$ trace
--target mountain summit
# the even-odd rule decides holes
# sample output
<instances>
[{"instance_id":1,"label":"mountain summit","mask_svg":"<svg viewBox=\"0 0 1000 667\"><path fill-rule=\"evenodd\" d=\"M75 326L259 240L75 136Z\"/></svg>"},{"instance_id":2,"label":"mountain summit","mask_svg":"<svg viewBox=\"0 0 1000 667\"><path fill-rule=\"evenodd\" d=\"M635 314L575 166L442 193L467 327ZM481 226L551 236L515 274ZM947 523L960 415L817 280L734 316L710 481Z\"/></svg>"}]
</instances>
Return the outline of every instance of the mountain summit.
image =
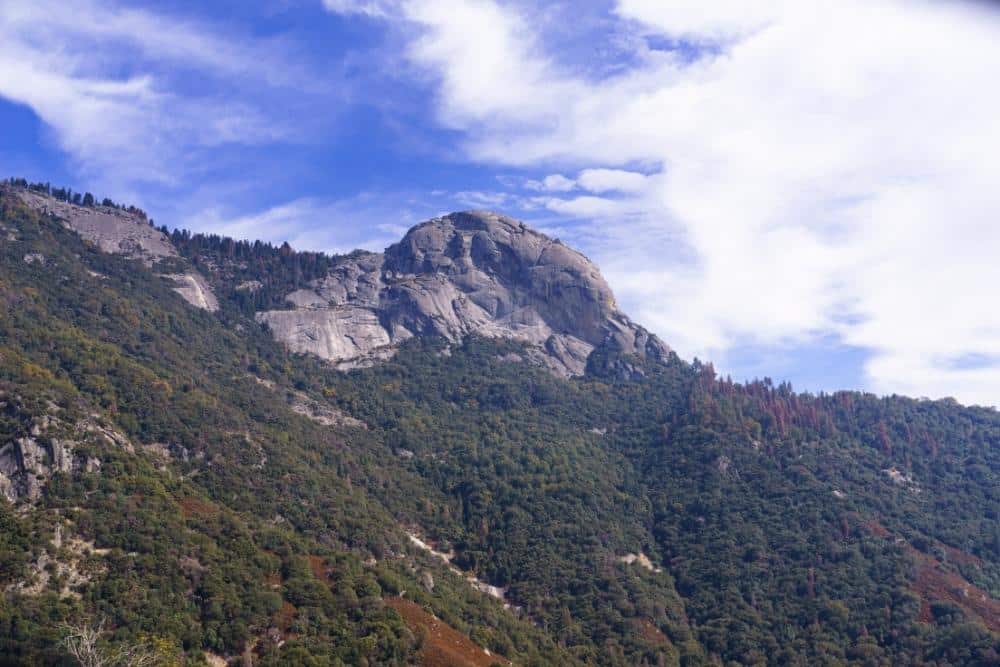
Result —
<instances>
[{"instance_id":1,"label":"mountain summit","mask_svg":"<svg viewBox=\"0 0 1000 667\"><path fill-rule=\"evenodd\" d=\"M620 312L610 289L596 265L580 253L514 219L494 213L476 211L451 214L419 224L383 253L358 252L338 260L326 276L311 281L308 287L290 292L286 298L295 309L263 311L256 317L293 350L311 353L349 367L392 354L400 343L415 336L432 335L456 342L471 334L522 341L531 345L534 358L564 376L583 374L591 353L599 349L654 359L664 359L670 348Z\"/></svg>"}]
</instances>

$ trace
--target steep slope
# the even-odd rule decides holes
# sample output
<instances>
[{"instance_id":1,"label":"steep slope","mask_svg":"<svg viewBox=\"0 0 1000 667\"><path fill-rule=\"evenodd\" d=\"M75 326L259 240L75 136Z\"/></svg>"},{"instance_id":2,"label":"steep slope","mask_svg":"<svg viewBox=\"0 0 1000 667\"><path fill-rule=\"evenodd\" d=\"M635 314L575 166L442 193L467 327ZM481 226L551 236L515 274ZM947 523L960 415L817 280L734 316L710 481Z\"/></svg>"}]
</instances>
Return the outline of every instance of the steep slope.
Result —
<instances>
[{"instance_id":1,"label":"steep slope","mask_svg":"<svg viewBox=\"0 0 1000 667\"><path fill-rule=\"evenodd\" d=\"M351 432L365 433L364 425L343 415L320 394L309 396L293 388L292 359L249 320L230 330L218 317L185 302L143 259L104 253L56 219L25 206L20 193L0 189L0 224L7 239L0 246L0 484L8 498L0 501L0 664L65 664L68 658L60 639L73 627L103 624L109 651L130 644L157 653L165 665L207 653L264 664L305 664L315 659L334 664L408 664L420 653L420 640L386 602L403 592L462 633L474 632L484 648L522 662L574 663L542 633L432 562L418 567L420 555L390 512L351 483L351 476L373 482L391 471L373 468L371 451L347 447ZM432 571L439 584L435 593L421 589L419 574Z\"/></svg>"},{"instance_id":2,"label":"steep slope","mask_svg":"<svg viewBox=\"0 0 1000 667\"><path fill-rule=\"evenodd\" d=\"M337 260L327 275L286 295L294 310L268 310L257 315L277 337L297 352L309 352L347 367L391 355L401 343L413 337L434 335L456 343L471 334L529 342L536 358L563 375L581 375L594 348L609 348L663 360L670 350L618 310L611 292L596 266L579 253L507 217L481 212L455 213L419 225L383 253L357 253Z\"/></svg>"},{"instance_id":3,"label":"steep slope","mask_svg":"<svg viewBox=\"0 0 1000 667\"><path fill-rule=\"evenodd\" d=\"M211 311L218 310L218 301L203 277L181 260L175 248L164 231L155 228L142 211L134 208L130 210L108 205L81 206L62 201L44 191L24 188L8 188L7 192L18 198L29 208L57 220L80 235L84 240L94 244L102 251L140 260L174 283L174 290L194 306ZM44 255L38 254L39 259L44 262Z\"/></svg>"},{"instance_id":4,"label":"steep slope","mask_svg":"<svg viewBox=\"0 0 1000 667\"><path fill-rule=\"evenodd\" d=\"M989 665L999 647L996 631L1000 571L998 522L1000 417L993 410L967 409L950 402L918 401L845 392L830 396L801 395L768 383L737 385L716 379L709 366L694 367L678 362L647 365L645 377L626 381L598 378L568 383L501 362L496 344L480 339L440 357L434 346L411 344L391 362L339 377L332 388L354 415L376 423L398 450L413 453L404 463L438 488L387 498L458 564L472 568L536 617L582 645L583 638L621 641L633 665L657 651L634 642L661 634L690 664L706 660L822 664L827 661ZM604 651L588 657L595 662L614 663Z\"/></svg>"},{"instance_id":5,"label":"steep slope","mask_svg":"<svg viewBox=\"0 0 1000 667\"><path fill-rule=\"evenodd\" d=\"M996 664L1000 645L996 628L1000 581L1000 420L996 411L852 392L813 396L766 382L739 385L717 378L710 367L610 341L618 313L593 278L566 272L575 253L528 279L505 260L494 268L473 253L471 223L432 221L380 257L377 312L414 333L380 363L343 373L316 355L291 354L254 320L300 289L320 294L338 268L371 255L335 258L225 239L171 235L185 265L208 278L220 301L215 313L192 307L160 275L165 265L103 252L66 226L0 191L0 451L18 466L5 486L14 502L0 501L0 656L12 665L64 661L60 625L105 617L112 646L145 641L193 659L204 651L261 664L402 664L448 658L447 641L474 665L493 655L520 664ZM462 320L420 319L437 305L409 310L399 291L487 302L475 286L483 280L514 309L533 310L556 335L565 313L591 324L570 328L571 336L592 346L584 376L565 379L531 361L543 350L537 339L492 332L493 314L466 331ZM351 299L332 293L317 309L335 310Z\"/></svg>"}]
</instances>

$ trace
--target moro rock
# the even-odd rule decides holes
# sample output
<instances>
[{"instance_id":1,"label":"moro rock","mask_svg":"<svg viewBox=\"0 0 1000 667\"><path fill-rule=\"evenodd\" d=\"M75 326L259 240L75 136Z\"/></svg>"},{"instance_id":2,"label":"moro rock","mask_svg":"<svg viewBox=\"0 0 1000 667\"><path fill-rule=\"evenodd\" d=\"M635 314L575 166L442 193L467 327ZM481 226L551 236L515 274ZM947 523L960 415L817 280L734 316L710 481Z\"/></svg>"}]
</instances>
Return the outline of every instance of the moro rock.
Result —
<instances>
[{"instance_id":1,"label":"moro rock","mask_svg":"<svg viewBox=\"0 0 1000 667\"><path fill-rule=\"evenodd\" d=\"M391 356L400 343L414 336L437 336L454 343L469 335L511 339L531 345L533 357L561 375L581 375L595 350L615 351L644 358L665 359L669 348L618 310L612 292L595 265L582 254L508 217L486 212L464 212L433 219L411 229L402 240L381 253L357 252L338 260L327 276L287 295L291 310L271 310L256 314L277 338L296 351L315 354L347 368Z\"/></svg>"}]
</instances>

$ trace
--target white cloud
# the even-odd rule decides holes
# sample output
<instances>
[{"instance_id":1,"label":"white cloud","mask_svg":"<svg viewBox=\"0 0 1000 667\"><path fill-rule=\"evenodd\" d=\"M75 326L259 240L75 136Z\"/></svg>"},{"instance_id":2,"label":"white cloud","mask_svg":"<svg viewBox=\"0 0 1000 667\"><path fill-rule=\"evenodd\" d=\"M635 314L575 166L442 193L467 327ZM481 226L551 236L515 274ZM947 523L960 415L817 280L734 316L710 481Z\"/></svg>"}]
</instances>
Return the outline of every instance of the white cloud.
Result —
<instances>
[{"instance_id":1,"label":"white cloud","mask_svg":"<svg viewBox=\"0 0 1000 667\"><path fill-rule=\"evenodd\" d=\"M287 241L293 248L343 254L359 248L378 252L400 239L410 226L432 217L437 211L432 203L401 193L364 193L339 200L328 200L309 197L296 199L275 205L259 211L237 212L222 206L212 205L186 217L178 226L206 233L214 233L238 239L260 239L277 245Z\"/></svg>"},{"instance_id":2,"label":"white cloud","mask_svg":"<svg viewBox=\"0 0 1000 667\"><path fill-rule=\"evenodd\" d=\"M624 193L635 193L643 191L647 186L647 177L641 173L617 169L585 169L579 175L577 181L581 187L591 192L601 193L614 191Z\"/></svg>"},{"instance_id":3,"label":"white cloud","mask_svg":"<svg viewBox=\"0 0 1000 667\"><path fill-rule=\"evenodd\" d=\"M465 133L467 155L482 162L546 169L552 165L587 170L617 170L640 163L651 176L609 189L628 194L624 201L591 196L544 200L547 208L598 221L581 235L631 312L685 354L711 358L738 344L792 344L830 335L872 352L866 368L872 390L955 396L966 401L1000 404L1000 349L1000 310L992 307L1000 277L1000 193L995 186L995 156L1000 154L1000 97L994 81L1000 66L997 15L975 4L858 0L770 3L621 0L615 9L623 25L646 37L690 40L703 49L692 61L691 53L636 48L634 63L620 73L594 81L544 49L546 38L520 9L487 1L411 0L402 13L422 30L409 44L408 58L436 84L440 122ZM609 183L606 171L584 171L576 183L599 194ZM953 360L973 355L985 360L977 369L957 366ZM629 216L614 225L600 224L624 207Z\"/></svg>"},{"instance_id":4,"label":"white cloud","mask_svg":"<svg viewBox=\"0 0 1000 667\"><path fill-rule=\"evenodd\" d=\"M450 196L450 200L458 202L460 205L477 209L495 209L518 204L518 198L510 193L501 191L459 191Z\"/></svg>"},{"instance_id":5,"label":"white cloud","mask_svg":"<svg viewBox=\"0 0 1000 667\"><path fill-rule=\"evenodd\" d=\"M278 59L268 45L236 46L231 36L224 38L189 22L100 0L80 0L70 12L64 3L47 0L11 0L0 6L0 97L28 107L50 128L59 146L71 155L90 181L126 183L141 181L168 182L177 178L192 161L192 150L230 143L253 144L271 141L290 133L270 115L244 98L228 96L223 86L248 81L259 87L302 82L297 70ZM191 79L213 84L193 93Z\"/></svg>"},{"instance_id":6,"label":"white cloud","mask_svg":"<svg viewBox=\"0 0 1000 667\"><path fill-rule=\"evenodd\" d=\"M550 174L540 181L534 180L529 180L525 185L526 188L537 191L552 192L567 192L576 188L577 184L573 179L570 179L560 174Z\"/></svg>"},{"instance_id":7,"label":"white cloud","mask_svg":"<svg viewBox=\"0 0 1000 667\"><path fill-rule=\"evenodd\" d=\"M784 0L771 0L765 3L748 2L744 0L715 0L708 2L701 0L618 0L617 13L626 18L637 20L650 28L667 35L699 41L714 41L727 40L746 35L767 26L771 22L779 19L790 4Z\"/></svg>"},{"instance_id":8,"label":"white cloud","mask_svg":"<svg viewBox=\"0 0 1000 667\"><path fill-rule=\"evenodd\" d=\"M394 15L399 9L399 2L392 0L323 0L323 5L331 12L348 15L355 14L376 18L384 18Z\"/></svg>"},{"instance_id":9,"label":"white cloud","mask_svg":"<svg viewBox=\"0 0 1000 667\"><path fill-rule=\"evenodd\" d=\"M614 200L586 195L568 199L552 198L542 200L546 208L552 211L580 218L599 219L611 219L622 212L620 203Z\"/></svg>"},{"instance_id":10,"label":"white cloud","mask_svg":"<svg viewBox=\"0 0 1000 667\"><path fill-rule=\"evenodd\" d=\"M462 2L447 2L443 0L408 0L401 4L403 17L424 28L410 44L410 58L430 71L439 89L440 121L462 129L471 124L512 129L525 126L543 127L558 121L561 114L558 103L563 96L572 94L580 87L574 82L554 78L553 69L527 21L519 15L489 0L466 0Z\"/></svg>"}]
</instances>

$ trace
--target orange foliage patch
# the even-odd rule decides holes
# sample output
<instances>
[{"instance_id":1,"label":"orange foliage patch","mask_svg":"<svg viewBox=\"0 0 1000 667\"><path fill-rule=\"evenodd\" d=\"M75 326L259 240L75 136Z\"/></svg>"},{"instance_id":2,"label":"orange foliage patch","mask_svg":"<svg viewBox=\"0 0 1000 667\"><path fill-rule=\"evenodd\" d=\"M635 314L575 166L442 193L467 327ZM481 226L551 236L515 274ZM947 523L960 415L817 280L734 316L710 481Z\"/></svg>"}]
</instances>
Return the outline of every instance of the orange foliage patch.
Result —
<instances>
[{"instance_id":1,"label":"orange foliage patch","mask_svg":"<svg viewBox=\"0 0 1000 667\"><path fill-rule=\"evenodd\" d=\"M315 578L323 582L329 586L333 583L331 578L329 569L324 561L320 556L310 555L308 558L311 570Z\"/></svg>"},{"instance_id":2,"label":"orange foliage patch","mask_svg":"<svg viewBox=\"0 0 1000 667\"><path fill-rule=\"evenodd\" d=\"M968 616L979 619L991 630L1000 632L1000 601L995 600L986 592L972 584L958 574L949 570L940 562L933 557L907 545L907 550L916 564L916 579L913 585L913 590L921 599L920 622L933 623L931 604L935 602L951 602L963 610ZM967 565L980 565L982 561L975 556L946 545L941 545L946 553L949 562ZM871 534L881 538L890 537L890 532L876 520L872 519L863 524Z\"/></svg>"},{"instance_id":3,"label":"orange foliage patch","mask_svg":"<svg viewBox=\"0 0 1000 667\"><path fill-rule=\"evenodd\" d=\"M219 508L214 504L192 497L186 497L180 501L181 513L184 518L208 518L217 516L219 513Z\"/></svg>"},{"instance_id":4,"label":"orange foliage patch","mask_svg":"<svg viewBox=\"0 0 1000 667\"><path fill-rule=\"evenodd\" d=\"M668 637L656 626L652 622L647 619L642 619L637 622L639 635L645 641L655 645L666 645L670 644Z\"/></svg>"},{"instance_id":5,"label":"orange foliage patch","mask_svg":"<svg viewBox=\"0 0 1000 667\"><path fill-rule=\"evenodd\" d=\"M910 551L917 563L917 577L914 585L915 591L922 599L920 620L924 622L932 622L930 603L937 601L945 601L953 603L969 615L980 619L991 630L1000 632L1000 602L992 599L988 593L970 583L958 574L945 570L939 562L930 556L911 548Z\"/></svg>"},{"instance_id":6,"label":"orange foliage patch","mask_svg":"<svg viewBox=\"0 0 1000 667\"><path fill-rule=\"evenodd\" d=\"M287 632L292 623L298 615L297 608L288 601L284 601L281 608L273 615L272 620L273 624L279 629L283 636L287 636Z\"/></svg>"},{"instance_id":7,"label":"orange foliage patch","mask_svg":"<svg viewBox=\"0 0 1000 667\"><path fill-rule=\"evenodd\" d=\"M863 525L874 537L884 538L890 535L889 531L875 519L871 519Z\"/></svg>"},{"instance_id":8,"label":"orange foliage patch","mask_svg":"<svg viewBox=\"0 0 1000 667\"><path fill-rule=\"evenodd\" d=\"M497 664L510 665L510 661L500 655L490 655L467 636L436 618L414 602L398 597L385 600L387 604L398 612L412 632L422 638L423 644L420 657L422 667L490 667Z\"/></svg>"},{"instance_id":9,"label":"orange foliage patch","mask_svg":"<svg viewBox=\"0 0 1000 667\"><path fill-rule=\"evenodd\" d=\"M976 566L982 566L982 560L976 556L947 545L942 545L945 552L946 552L948 561L963 565Z\"/></svg>"}]
</instances>

